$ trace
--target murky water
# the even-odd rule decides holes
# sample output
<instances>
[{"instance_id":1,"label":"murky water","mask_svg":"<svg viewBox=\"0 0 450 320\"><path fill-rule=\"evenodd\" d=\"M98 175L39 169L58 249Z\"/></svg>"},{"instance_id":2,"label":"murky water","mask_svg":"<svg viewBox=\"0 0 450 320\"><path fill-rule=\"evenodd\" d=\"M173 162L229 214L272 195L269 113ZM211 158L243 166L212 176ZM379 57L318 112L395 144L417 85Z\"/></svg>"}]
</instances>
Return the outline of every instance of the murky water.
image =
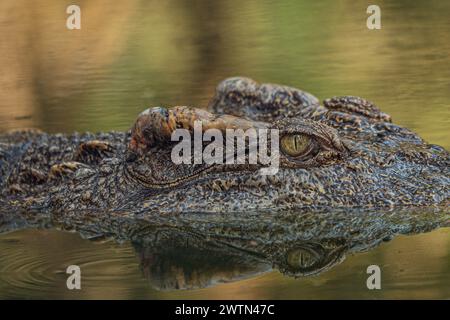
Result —
<instances>
[{"instance_id":1,"label":"murky water","mask_svg":"<svg viewBox=\"0 0 450 320\"><path fill-rule=\"evenodd\" d=\"M219 81L229 76L242 75L264 82L277 82L301 88L314 94L321 99L335 95L353 94L365 97L393 116L394 121L415 131L428 141L450 149L450 19L450 1L376 1L382 11L382 30L373 31L366 29L367 1L234 1L115 1L91 1L82 3L82 30L68 31L65 26L65 2L44 0L32 6L25 0L0 2L0 24L2 32L0 43L0 130L27 127L36 127L52 132L124 130L130 127L137 114L148 106L165 105L205 106ZM131 244L95 243L81 239L78 235L52 230L23 230L0 236L0 298L358 298L450 298L450 230L439 229L430 233L399 237L368 252L353 255L341 264L317 276L298 279L287 277L262 265L263 274L203 289L158 291L148 277L141 270L139 258ZM83 270L83 289L78 292L65 289L65 267L70 264L80 264ZM365 268L371 264L379 264L384 274L383 289L375 292L367 290ZM239 273L218 269L218 279L235 279Z\"/></svg>"},{"instance_id":2,"label":"murky water","mask_svg":"<svg viewBox=\"0 0 450 320\"><path fill-rule=\"evenodd\" d=\"M173 270L178 267L167 265L166 276L173 276L162 280L143 271L140 257L129 243L120 245L114 242L96 243L81 239L77 234L51 230L32 230L20 231L0 236L0 298L21 298L108 299L158 299L163 298L180 299L318 299L341 298L345 299L370 298L420 298L433 299L450 298L450 228L443 228L432 232L411 236L401 236L370 251L349 256L343 263L317 276L298 278L287 277L276 270L245 277L239 281L239 272L246 274L246 269L226 268L205 270L204 274L189 275L189 265L185 265L185 270ZM67 290L65 269L72 264L79 265L82 271L82 290ZM380 266L382 275L381 290L368 290L366 286L367 275L366 268L373 263ZM161 290L161 283L172 283L184 284L214 281L218 284L206 288L183 290L176 290L176 285L170 290ZM183 251L173 253L183 260Z\"/></svg>"}]
</instances>

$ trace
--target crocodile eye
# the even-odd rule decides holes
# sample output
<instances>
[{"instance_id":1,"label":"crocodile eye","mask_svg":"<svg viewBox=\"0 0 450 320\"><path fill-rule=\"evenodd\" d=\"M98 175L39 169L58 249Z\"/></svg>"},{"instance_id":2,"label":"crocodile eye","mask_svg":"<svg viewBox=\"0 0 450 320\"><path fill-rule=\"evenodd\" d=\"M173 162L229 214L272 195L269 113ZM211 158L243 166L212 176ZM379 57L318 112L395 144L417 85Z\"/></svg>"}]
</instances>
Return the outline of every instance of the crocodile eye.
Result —
<instances>
[{"instance_id":1,"label":"crocodile eye","mask_svg":"<svg viewBox=\"0 0 450 320\"><path fill-rule=\"evenodd\" d=\"M311 137L307 135L303 134L299 134L289 134L282 137L280 143L282 151L289 156L296 157L300 156L304 154L311 149L312 141Z\"/></svg>"}]
</instances>

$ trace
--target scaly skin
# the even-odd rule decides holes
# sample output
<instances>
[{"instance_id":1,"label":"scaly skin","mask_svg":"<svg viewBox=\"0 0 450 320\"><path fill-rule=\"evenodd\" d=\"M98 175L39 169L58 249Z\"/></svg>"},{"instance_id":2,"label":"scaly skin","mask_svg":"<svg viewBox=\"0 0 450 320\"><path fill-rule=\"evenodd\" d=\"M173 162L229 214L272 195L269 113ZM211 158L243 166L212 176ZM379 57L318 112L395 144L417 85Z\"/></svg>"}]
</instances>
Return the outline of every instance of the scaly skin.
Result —
<instances>
[{"instance_id":1,"label":"scaly skin","mask_svg":"<svg viewBox=\"0 0 450 320\"><path fill-rule=\"evenodd\" d=\"M209 111L185 107L165 108L153 108L141 113L131 131L127 133L116 132L93 134L51 135L39 132L23 131L3 135L0 139L0 183L3 205L15 208L49 211L68 214L77 210L128 210L137 214L157 212L163 214L198 212L245 212L249 210L283 210L291 208L307 208L312 211L327 208L377 208L415 206L434 206L447 209L449 204L450 164L449 153L441 147L428 144L411 131L391 123L391 119L370 102L356 97L339 97L326 100L323 107L313 95L289 87L267 84L260 85L248 78L230 78L220 84L209 106ZM280 135L299 134L309 136L310 151L298 158L280 151L280 169L277 175L261 175L259 170L263 165L175 165L170 158L171 148L170 135L175 128L193 129L194 120L201 120L205 130L212 127L222 131L228 128L275 128L280 130Z\"/></svg>"}]
</instances>

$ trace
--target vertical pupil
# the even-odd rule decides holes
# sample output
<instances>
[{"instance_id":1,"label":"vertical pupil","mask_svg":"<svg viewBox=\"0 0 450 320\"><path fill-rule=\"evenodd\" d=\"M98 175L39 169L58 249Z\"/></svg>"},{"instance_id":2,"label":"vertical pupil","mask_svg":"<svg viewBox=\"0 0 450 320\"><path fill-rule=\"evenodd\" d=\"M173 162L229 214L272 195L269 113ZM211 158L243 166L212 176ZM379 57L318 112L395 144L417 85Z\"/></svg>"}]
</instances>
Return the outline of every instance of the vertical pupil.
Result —
<instances>
[{"instance_id":1,"label":"vertical pupil","mask_svg":"<svg viewBox=\"0 0 450 320\"><path fill-rule=\"evenodd\" d=\"M284 136L281 141L281 144L284 152L292 156L297 156L301 153L303 153L307 149L310 142L310 138L308 136L301 134L289 134L291 135Z\"/></svg>"},{"instance_id":2,"label":"vertical pupil","mask_svg":"<svg viewBox=\"0 0 450 320\"><path fill-rule=\"evenodd\" d=\"M299 150L300 144L300 136L296 135L294 139L294 144L295 150Z\"/></svg>"}]
</instances>

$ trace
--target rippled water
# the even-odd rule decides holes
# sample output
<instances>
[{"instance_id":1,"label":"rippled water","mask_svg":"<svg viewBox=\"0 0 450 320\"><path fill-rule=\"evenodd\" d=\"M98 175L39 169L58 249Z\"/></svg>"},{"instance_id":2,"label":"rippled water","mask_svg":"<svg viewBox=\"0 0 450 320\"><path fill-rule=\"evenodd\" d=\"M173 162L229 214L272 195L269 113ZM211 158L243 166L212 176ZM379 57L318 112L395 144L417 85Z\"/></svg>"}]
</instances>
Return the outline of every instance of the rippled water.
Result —
<instances>
[{"instance_id":1,"label":"rippled water","mask_svg":"<svg viewBox=\"0 0 450 320\"><path fill-rule=\"evenodd\" d=\"M130 244L118 244L114 242L96 243L81 239L77 234L51 230L29 230L16 232L0 236L0 298L41 298L124 299L184 298L195 299L258 299L361 298L425 298L429 299L442 298L450 299L450 228L444 228L432 232L413 236L400 236L368 252L350 256L343 263L328 271L317 276L296 279L284 276L277 271L270 271L239 281L218 284L208 288L188 290L162 290L154 285L159 283L142 272L138 257ZM66 288L66 279L65 268L72 264L78 264L82 271L82 289L71 291ZM366 286L366 267L371 264L378 264L382 272L382 289L378 291L368 290ZM206 275L215 278L227 277L223 270ZM183 282L181 272L178 276L178 281Z\"/></svg>"},{"instance_id":2,"label":"rippled water","mask_svg":"<svg viewBox=\"0 0 450 320\"><path fill-rule=\"evenodd\" d=\"M50 132L125 130L130 127L137 114L148 106L163 105L182 105L205 106L212 95L216 84L224 78L237 75L248 76L260 81L282 83L307 90L321 99L335 95L359 95L375 102L383 111L391 114L395 122L415 131L429 142L450 148L450 26L448 1L376 1L382 11L382 30L371 31L366 28L366 2L344 1L211 1L115 1L97 0L82 4L82 30L70 31L65 28L65 3L57 0L42 0L34 7L24 0L0 2L0 25L3 33L0 42L0 131L25 127L37 127ZM450 298L450 244L449 229L439 229L430 233L411 236L401 236L371 251L350 257L345 262L318 276L296 280L268 270L263 274L244 280L197 290L157 291L140 270L139 258L130 244L96 243L81 239L78 235L52 230L26 230L0 235L0 298L354 298L358 297L411 298ZM371 263L380 264L386 277L381 292L368 291L365 286L365 267ZM75 263L81 265L83 272L83 290L76 292L65 290L65 266ZM222 270L221 277L233 277Z\"/></svg>"}]
</instances>

